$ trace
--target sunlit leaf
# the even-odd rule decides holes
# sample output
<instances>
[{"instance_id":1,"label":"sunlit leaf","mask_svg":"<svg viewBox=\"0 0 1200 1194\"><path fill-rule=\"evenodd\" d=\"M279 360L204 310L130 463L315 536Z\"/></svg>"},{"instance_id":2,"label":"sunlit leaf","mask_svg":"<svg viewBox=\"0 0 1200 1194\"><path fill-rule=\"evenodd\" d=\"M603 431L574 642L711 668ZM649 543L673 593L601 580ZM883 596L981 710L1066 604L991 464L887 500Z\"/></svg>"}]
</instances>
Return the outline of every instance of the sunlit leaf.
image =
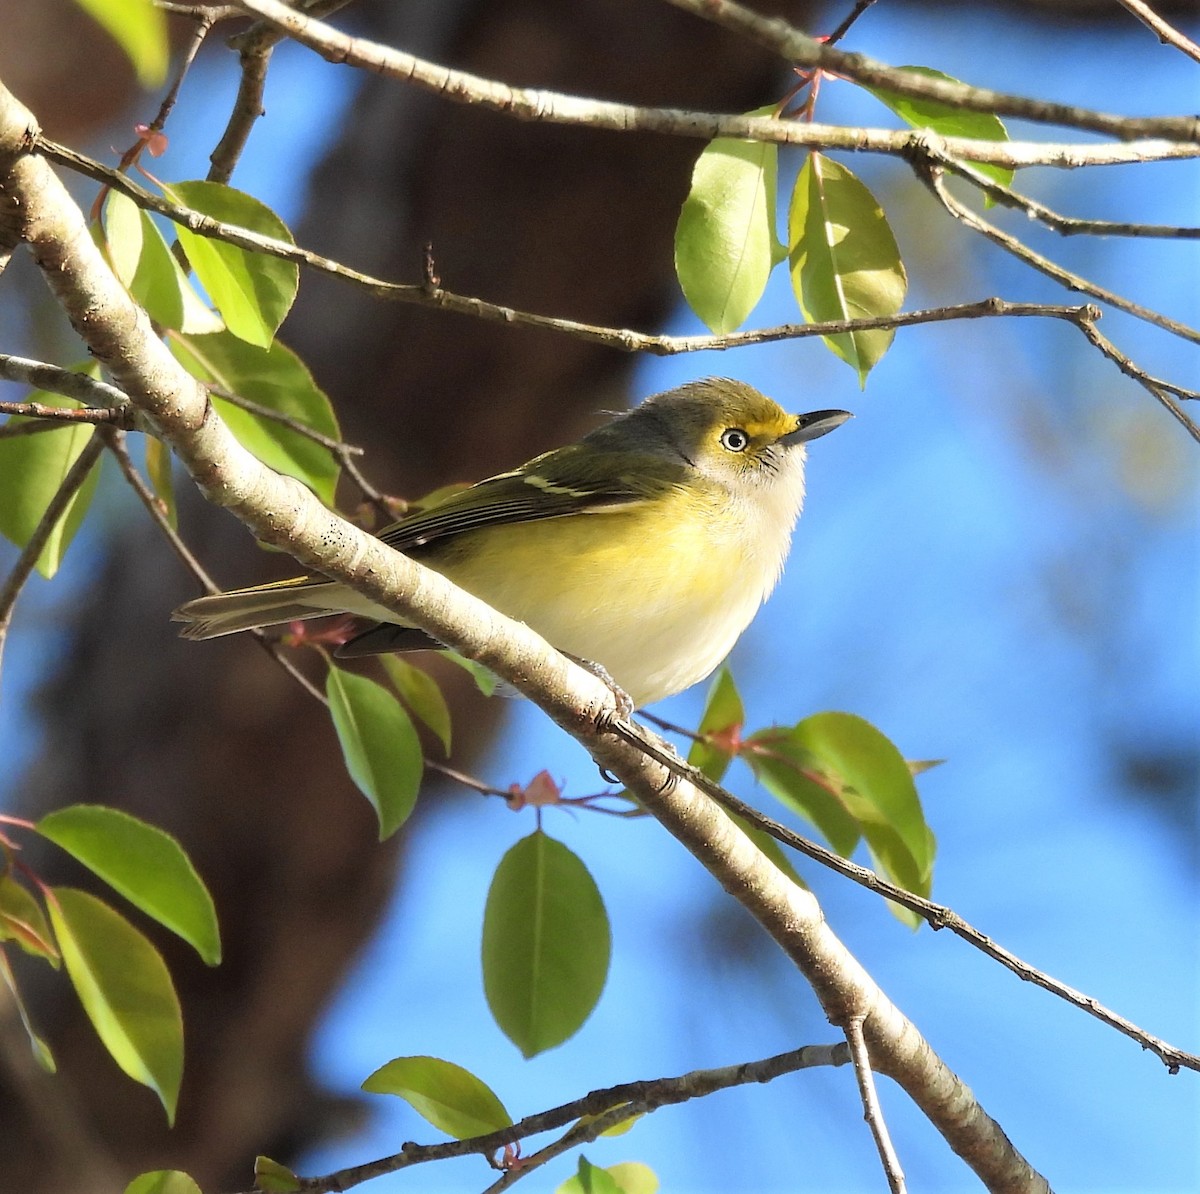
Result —
<instances>
[{"instance_id":1,"label":"sunlit leaf","mask_svg":"<svg viewBox=\"0 0 1200 1194\"><path fill-rule=\"evenodd\" d=\"M846 167L816 152L807 155L796 182L789 211L789 250L791 279L798 302L808 321L836 321L892 315L900 309L906 293L907 276L893 235L882 210L872 194ZM894 333L888 328L826 336L827 345L858 372L861 384L889 346Z\"/></svg>"},{"instance_id":2,"label":"sunlit leaf","mask_svg":"<svg viewBox=\"0 0 1200 1194\"><path fill-rule=\"evenodd\" d=\"M154 322L161 327L198 335L220 331L224 326L220 317L204 303L186 276L159 229L148 213L137 208L132 199L117 191L111 191L106 199L104 211L105 239L109 259L118 277Z\"/></svg>"},{"instance_id":3,"label":"sunlit leaf","mask_svg":"<svg viewBox=\"0 0 1200 1194\"><path fill-rule=\"evenodd\" d=\"M121 47L133 65L140 84L146 88L158 87L165 80L169 59L169 46L165 13L150 0L76 0L77 4L97 21Z\"/></svg>"},{"instance_id":4,"label":"sunlit leaf","mask_svg":"<svg viewBox=\"0 0 1200 1194\"><path fill-rule=\"evenodd\" d=\"M68 852L140 909L189 943L209 965L219 964L221 951L216 914L211 896L180 844L169 834L121 810L95 805L72 805L48 814L37 823L38 832Z\"/></svg>"},{"instance_id":5,"label":"sunlit leaf","mask_svg":"<svg viewBox=\"0 0 1200 1194\"><path fill-rule=\"evenodd\" d=\"M201 1194L200 1188L192 1178L184 1172L175 1170L160 1170L141 1174L129 1183L123 1194Z\"/></svg>"},{"instance_id":6,"label":"sunlit leaf","mask_svg":"<svg viewBox=\"0 0 1200 1194\"><path fill-rule=\"evenodd\" d=\"M445 752L449 755L451 747L451 719L450 712L439 684L427 671L394 654L379 656L380 661L397 692L413 714L438 737Z\"/></svg>"},{"instance_id":7,"label":"sunlit leaf","mask_svg":"<svg viewBox=\"0 0 1200 1194\"><path fill-rule=\"evenodd\" d=\"M767 142L718 137L701 152L694 168L690 189L682 207L675 234L675 267L684 295L694 312L717 335L738 329L758 302L780 251L775 226L777 195L777 145ZM749 115L765 115L774 109L765 107Z\"/></svg>"},{"instance_id":8,"label":"sunlit leaf","mask_svg":"<svg viewBox=\"0 0 1200 1194\"><path fill-rule=\"evenodd\" d=\"M261 348L267 349L293 302L300 282L297 264L266 254L248 251L230 243L202 236L179 224L176 231L198 279L233 335ZM191 181L163 185L164 193L172 200L218 220L279 240L294 244L290 231L278 216L253 196L217 182Z\"/></svg>"},{"instance_id":9,"label":"sunlit leaf","mask_svg":"<svg viewBox=\"0 0 1200 1194\"><path fill-rule=\"evenodd\" d=\"M527 1058L565 1041L577 1031L591 1013L603 989L608 970L611 942L608 920L599 891L585 866L566 846L538 831L516 843L502 859L491 884L485 910L482 951L485 993L496 1023Z\"/></svg>"},{"instance_id":10,"label":"sunlit leaf","mask_svg":"<svg viewBox=\"0 0 1200 1194\"><path fill-rule=\"evenodd\" d=\"M54 887L47 907L69 977L100 1039L122 1070L130 1077L154 1090L165 1108L169 1122L173 1122L182 1074L183 1056L182 1017L177 997L164 961L149 940L106 904L84 891Z\"/></svg>"},{"instance_id":11,"label":"sunlit leaf","mask_svg":"<svg viewBox=\"0 0 1200 1194\"><path fill-rule=\"evenodd\" d=\"M327 676L326 691L331 714L349 774L376 810L379 819L381 840L386 839L402 825L414 807L423 774L423 761L418 735L407 712L393 695L375 681L332 666Z\"/></svg>"},{"instance_id":12,"label":"sunlit leaf","mask_svg":"<svg viewBox=\"0 0 1200 1194\"><path fill-rule=\"evenodd\" d=\"M372 1073L362 1084L362 1089L371 1093L395 1095L407 1101L421 1116L438 1129L457 1139L465 1139L490 1133L511 1125L513 1121L500 1100L484 1082L463 1067L435 1057L416 1056L395 1058Z\"/></svg>"},{"instance_id":13,"label":"sunlit leaf","mask_svg":"<svg viewBox=\"0 0 1200 1194\"><path fill-rule=\"evenodd\" d=\"M993 113L971 111L929 99L901 95L882 88L868 86L864 88L886 105L911 127L927 128L943 136L1002 142L1009 141L1007 129L999 117ZM1012 169L986 163L970 162L974 169L1005 186L1010 186L1015 173ZM955 83L960 82L951 76L928 67L906 66L897 69L929 78Z\"/></svg>"},{"instance_id":14,"label":"sunlit leaf","mask_svg":"<svg viewBox=\"0 0 1200 1194\"><path fill-rule=\"evenodd\" d=\"M172 528L177 528L177 514L172 474L173 462L172 454L164 442L149 434L145 439L146 465L148 475L153 493L162 503L167 521Z\"/></svg>"},{"instance_id":15,"label":"sunlit leaf","mask_svg":"<svg viewBox=\"0 0 1200 1194\"><path fill-rule=\"evenodd\" d=\"M59 955L41 906L29 891L9 874L0 875L0 940L14 940L28 953L45 958L57 967L59 960Z\"/></svg>"},{"instance_id":16,"label":"sunlit leaf","mask_svg":"<svg viewBox=\"0 0 1200 1194\"><path fill-rule=\"evenodd\" d=\"M576 1174L556 1187L555 1194L622 1194L621 1188L609 1172L590 1163L582 1154L579 1158Z\"/></svg>"},{"instance_id":17,"label":"sunlit leaf","mask_svg":"<svg viewBox=\"0 0 1200 1194\"><path fill-rule=\"evenodd\" d=\"M340 434L332 405L297 355L277 341L267 349L257 348L227 333L199 336L172 336L171 351L192 375L288 418L334 441ZM327 448L277 420L251 412L222 399L214 398L214 405L239 442L267 465L308 485L328 505L333 505L339 466Z\"/></svg>"},{"instance_id":18,"label":"sunlit leaf","mask_svg":"<svg viewBox=\"0 0 1200 1194\"><path fill-rule=\"evenodd\" d=\"M95 432L91 424L66 424L40 434L0 439L0 532L18 547L25 547L69 471ZM69 546L90 505L100 470L97 462L56 523L37 561L37 570L48 579L56 573ZM45 391L31 391L24 400L54 407L77 408L82 404L63 396ZM90 364L78 370L96 376L99 369ZM13 416L6 425L27 421Z\"/></svg>"},{"instance_id":19,"label":"sunlit leaf","mask_svg":"<svg viewBox=\"0 0 1200 1194\"><path fill-rule=\"evenodd\" d=\"M687 762L718 783L723 777L734 755L735 739L745 721L744 707L735 682L728 667L723 665L716 674L710 686L703 714L697 729L698 734L712 736L712 741L695 740L688 752Z\"/></svg>"},{"instance_id":20,"label":"sunlit leaf","mask_svg":"<svg viewBox=\"0 0 1200 1194\"><path fill-rule=\"evenodd\" d=\"M290 1194L301 1189L301 1181L291 1169L268 1157L260 1155L255 1159L254 1172L256 1189L268 1194Z\"/></svg>"}]
</instances>

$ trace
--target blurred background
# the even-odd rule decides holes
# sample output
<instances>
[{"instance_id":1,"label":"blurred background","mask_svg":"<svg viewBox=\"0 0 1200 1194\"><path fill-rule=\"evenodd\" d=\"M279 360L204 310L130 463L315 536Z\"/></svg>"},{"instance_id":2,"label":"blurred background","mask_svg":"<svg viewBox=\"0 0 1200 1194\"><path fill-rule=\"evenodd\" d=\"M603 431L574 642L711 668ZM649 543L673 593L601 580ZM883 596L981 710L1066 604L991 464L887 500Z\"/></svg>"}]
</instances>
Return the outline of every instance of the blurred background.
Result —
<instances>
[{"instance_id":1,"label":"blurred background","mask_svg":"<svg viewBox=\"0 0 1200 1194\"><path fill-rule=\"evenodd\" d=\"M1198 1049L1196 792L1200 763L1200 480L1195 443L1065 323L988 320L904 330L865 387L816 340L657 361L367 299L309 274L281 337L311 365L378 486L406 496L506 468L595 426L598 413L706 373L737 375L796 410L845 406L859 417L812 450L807 507L783 583L731 659L754 727L836 708L868 717L910 757L948 760L919 783L939 847L933 894L1020 956L1182 1048ZM614 923L613 971L599 1008L574 1040L527 1063L490 1021L478 971L481 913L493 868L534 817L432 781L401 840L378 846L373 815L345 775L326 714L249 642L179 643L166 615L195 589L115 476L104 477L99 502L55 582L29 585L6 653L0 719L0 808L30 812L81 800L124 807L179 835L215 893L227 954L216 972L160 939L184 1001L189 1050L177 1129L166 1132L155 1096L122 1077L94 1040L61 976L26 966L21 982L61 1065L53 1080L30 1068L10 1024L0 1036L0 1191L102 1194L146 1168L184 1167L209 1191L248 1188L255 1152L319 1173L438 1137L402 1101L356 1093L365 1075L395 1055L434 1053L472 1069L521 1117L608 1084L730 1064L834 1037L809 990L750 922L655 824L548 811L544 826L586 860ZM699 144L521 124L323 63L294 46L275 52L261 120L233 182L274 206L305 245L381 276L415 282L427 240L447 288L528 309L649 331L700 332L672 283L671 234ZM947 934L908 931L871 895L807 865L833 928L1058 1191L1193 1191L1200 1186L1200 1076L1172 1075L1134 1043L1011 975ZM653 0L361 2L339 24L490 78L639 103L739 112L778 98L788 83L772 56ZM911 3L877 4L845 45L891 63L928 65L975 84L1136 115L1196 112L1198 68L1115 5ZM849 1070L810 1071L666 1111L584 1151L595 1164L642 1159L671 1191L864 1191L884 1188ZM65 0L6 0L0 74L53 136L110 160L157 109L100 34ZM862 156L850 164L882 200L909 268L911 308L985 298L1071 302L1048 281L949 223L901 164ZM546 768L576 797L601 788L594 765L528 704L480 698L453 675L457 763L502 788ZM1200 318L1195 242L1064 239L997 211L994 218L1085 276L1194 326ZM1198 167L1184 163L1020 175L1020 189L1070 215L1196 225ZM218 35L200 56L167 127L171 150L150 168L166 180L203 176L236 92L238 64ZM83 354L27 261L15 260L0 292L0 349L69 364ZM881 1098L912 1189L950 1193L978 1183L894 1086ZM188 500L181 525L221 583L282 574L232 518ZM1196 348L1111 311L1102 330L1148 371L1195 386ZM477 1191L492 1179L477 1158L377 1180L369 1190ZM885 126L890 114L848 84L824 84L819 119ZM844 6L759 3L816 33L836 26ZM782 273L750 322L763 326L795 318ZM656 710L685 725L699 718L701 687ZM744 770L733 770L733 790L779 815ZM575 1169L570 1155L529 1180L547 1190ZM62 858L38 858L54 881L81 881ZM1172 12L1195 35L1195 7ZM1013 136L1053 135L1009 121Z\"/></svg>"}]
</instances>

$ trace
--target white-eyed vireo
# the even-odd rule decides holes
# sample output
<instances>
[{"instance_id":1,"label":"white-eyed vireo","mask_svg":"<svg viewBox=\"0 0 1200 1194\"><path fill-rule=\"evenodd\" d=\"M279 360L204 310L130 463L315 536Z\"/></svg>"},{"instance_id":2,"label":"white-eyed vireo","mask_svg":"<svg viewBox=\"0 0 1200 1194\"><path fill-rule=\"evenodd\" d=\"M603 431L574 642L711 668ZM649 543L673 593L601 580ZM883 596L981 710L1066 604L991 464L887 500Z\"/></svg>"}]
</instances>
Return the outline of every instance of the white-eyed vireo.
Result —
<instances>
[{"instance_id":1,"label":"white-eyed vireo","mask_svg":"<svg viewBox=\"0 0 1200 1194\"><path fill-rule=\"evenodd\" d=\"M744 382L710 377L657 395L575 443L541 455L517 469L491 477L406 517L379 533L383 541L441 573L506 615L525 622L561 651L601 666L639 707L680 691L708 676L729 652L779 578L804 496L805 444L843 424L850 413L832 409L794 416ZM174 612L186 638L200 639L337 612L350 612L379 622L337 649L341 657L438 647L423 631L390 622L393 615L341 584L317 575L193 599Z\"/></svg>"}]
</instances>

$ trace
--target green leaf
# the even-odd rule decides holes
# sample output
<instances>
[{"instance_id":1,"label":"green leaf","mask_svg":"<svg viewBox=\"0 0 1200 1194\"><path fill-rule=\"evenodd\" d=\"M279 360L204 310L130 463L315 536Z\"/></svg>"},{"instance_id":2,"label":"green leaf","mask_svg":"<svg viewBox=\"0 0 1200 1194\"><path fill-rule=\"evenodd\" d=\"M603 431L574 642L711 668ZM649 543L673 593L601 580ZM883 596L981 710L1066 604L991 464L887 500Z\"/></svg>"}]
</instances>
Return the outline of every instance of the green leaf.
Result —
<instances>
[{"instance_id":1,"label":"green leaf","mask_svg":"<svg viewBox=\"0 0 1200 1194\"><path fill-rule=\"evenodd\" d=\"M162 502L165 515L170 526L177 529L177 511L173 483L173 457L168 447L160 440L152 436L145 436L146 469L154 495Z\"/></svg>"},{"instance_id":2,"label":"green leaf","mask_svg":"<svg viewBox=\"0 0 1200 1194\"><path fill-rule=\"evenodd\" d=\"M425 670L395 655L381 655L379 659L397 692L413 714L436 735L448 756L451 749L451 716L443 694L436 680Z\"/></svg>"},{"instance_id":3,"label":"green leaf","mask_svg":"<svg viewBox=\"0 0 1200 1194\"><path fill-rule=\"evenodd\" d=\"M18 989L7 958L0 948L0 976L9 990L23 1027L28 1038L36 1061L45 1071L52 1074L56 1072L56 1064L52 1051L46 1043L35 1031Z\"/></svg>"},{"instance_id":4,"label":"green leaf","mask_svg":"<svg viewBox=\"0 0 1200 1194\"><path fill-rule=\"evenodd\" d=\"M200 1188L192 1178L184 1172L175 1170L161 1170L141 1174L130 1183L123 1194L201 1194Z\"/></svg>"},{"instance_id":5,"label":"green leaf","mask_svg":"<svg viewBox=\"0 0 1200 1194\"><path fill-rule=\"evenodd\" d=\"M693 741L686 761L716 782L720 782L734 756L733 747L745 720L743 703L729 668L724 664L716 675L710 687L705 707L697 732L702 735L712 735L717 741Z\"/></svg>"},{"instance_id":6,"label":"green leaf","mask_svg":"<svg viewBox=\"0 0 1200 1194\"><path fill-rule=\"evenodd\" d=\"M153 0L76 0L77 4L103 27L120 46L134 66L139 83L145 88L157 87L165 80L169 59L169 46L165 13L154 5Z\"/></svg>"},{"instance_id":7,"label":"green leaf","mask_svg":"<svg viewBox=\"0 0 1200 1194\"><path fill-rule=\"evenodd\" d=\"M31 893L8 874L0 875L0 940L14 940L28 953L46 958L57 968L59 961L59 954L41 907Z\"/></svg>"},{"instance_id":8,"label":"green leaf","mask_svg":"<svg viewBox=\"0 0 1200 1194\"><path fill-rule=\"evenodd\" d=\"M471 676L482 695L489 698L494 695L501 684L499 678L486 667L455 652L447 649L441 652L442 656L467 671Z\"/></svg>"},{"instance_id":9,"label":"green leaf","mask_svg":"<svg viewBox=\"0 0 1200 1194\"><path fill-rule=\"evenodd\" d=\"M789 250L792 285L805 318L813 322L836 321L891 315L901 309L908 279L893 235L882 210L872 194L847 168L816 152L807 155L796 182L789 211ZM876 329L825 337L828 347L858 371L861 385L892 341L893 329Z\"/></svg>"},{"instance_id":10,"label":"green leaf","mask_svg":"<svg viewBox=\"0 0 1200 1194\"><path fill-rule=\"evenodd\" d=\"M600 1137L616 1137L629 1133L644 1113L632 1113L628 1118L619 1121L600 1133ZM613 1108L609 1108L602 1112L581 1116L578 1122L578 1126L586 1126Z\"/></svg>"},{"instance_id":11,"label":"green leaf","mask_svg":"<svg viewBox=\"0 0 1200 1194\"><path fill-rule=\"evenodd\" d=\"M199 336L172 336L171 351L193 376L291 419L333 440L341 436L332 406L299 357L278 341L262 350L227 333ZM328 505L332 506L340 467L327 448L274 419L250 412L216 397L213 404L240 443L271 468L304 482Z\"/></svg>"},{"instance_id":12,"label":"green leaf","mask_svg":"<svg viewBox=\"0 0 1200 1194\"><path fill-rule=\"evenodd\" d=\"M172 1124L183 1072L183 1030L180 1006L166 966L151 942L110 907L90 894L70 888L54 888L47 907L68 974L102 1043L126 1075L156 1091Z\"/></svg>"},{"instance_id":13,"label":"green leaf","mask_svg":"<svg viewBox=\"0 0 1200 1194\"><path fill-rule=\"evenodd\" d=\"M435 1057L415 1056L393 1059L372 1073L362 1084L362 1089L370 1093L395 1095L405 1100L429 1123L457 1140L488 1134L511 1125L513 1121L500 1100L484 1082L463 1067Z\"/></svg>"},{"instance_id":14,"label":"green leaf","mask_svg":"<svg viewBox=\"0 0 1200 1194\"><path fill-rule=\"evenodd\" d=\"M846 806L839 792L825 785L813 758L793 728L773 727L750 736L746 741L750 749L742 755L759 780L776 799L809 821L822 833L833 849L844 856L852 854L861 837L860 826Z\"/></svg>"},{"instance_id":15,"label":"green leaf","mask_svg":"<svg viewBox=\"0 0 1200 1194\"><path fill-rule=\"evenodd\" d=\"M394 696L374 681L332 666L326 680L326 692L331 714L349 774L376 810L380 824L380 840L386 839L404 823L414 807L423 774L423 760L418 736L407 712Z\"/></svg>"},{"instance_id":16,"label":"green leaf","mask_svg":"<svg viewBox=\"0 0 1200 1194\"><path fill-rule=\"evenodd\" d=\"M169 834L125 812L98 805L74 805L49 813L38 822L36 830L81 862L141 910L192 945L207 964L218 965L221 955L218 925L212 898L180 844Z\"/></svg>"},{"instance_id":17,"label":"green leaf","mask_svg":"<svg viewBox=\"0 0 1200 1194\"><path fill-rule=\"evenodd\" d=\"M632 1161L616 1163L607 1167L607 1172L616 1182L622 1194L657 1194L660 1184L656 1174L644 1163Z\"/></svg>"},{"instance_id":18,"label":"green leaf","mask_svg":"<svg viewBox=\"0 0 1200 1194\"><path fill-rule=\"evenodd\" d=\"M105 242L109 259L117 276L154 322L161 327L197 335L222 331L223 321L202 300L186 276L159 229L148 213L137 208L131 198L112 190L106 199L104 211Z\"/></svg>"},{"instance_id":19,"label":"green leaf","mask_svg":"<svg viewBox=\"0 0 1200 1194\"><path fill-rule=\"evenodd\" d=\"M181 225L176 228L182 245L199 280L232 334L263 349L268 347L294 300L300 279L297 264L266 254L250 252L232 244L202 236ZM161 186L168 198L222 222L293 244L290 231L274 212L252 196L217 182L190 181Z\"/></svg>"},{"instance_id":20,"label":"green leaf","mask_svg":"<svg viewBox=\"0 0 1200 1194\"><path fill-rule=\"evenodd\" d=\"M882 88L864 87L911 127L931 129L940 135L1001 142L1009 141L1007 129L999 117L992 113L965 110L933 100L900 95ZM981 162L968 162L974 169L1005 186L1010 186L1015 173L1012 169ZM927 67L905 66L899 69L924 77L956 83L960 81L942 72Z\"/></svg>"},{"instance_id":21,"label":"green leaf","mask_svg":"<svg viewBox=\"0 0 1200 1194\"><path fill-rule=\"evenodd\" d=\"M743 323L761 297L777 257L778 240L775 228L778 148L774 143L717 137L701 152L694 168L691 186L680 213L675 235L675 267L684 295L692 309L714 334L732 332ZM775 111L769 106L749 114L762 115Z\"/></svg>"},{"instance_id":22,"label":"green leaf","mask_svg":"<svg viewBox=\"0 0 1200 1194\"><path fill-rule=\"evenodd\" d=\"M19 548L26 545L69 471L96 430L91 424L64 424L60 427L35 435L0 439L0 532ZM69 546L90 505L100 471L98 463L90 471L52 531L37 561L37 570L48 579L56 573ZM55 407L78 408L81 404L71 399L45 391L32 391L25 400ZM75 370L97 377L99 368L88 364ZM5 424L10 426L27 420L13 417Z\"/></svg>"},{"instance_id":23,"label":"green leaf","mask_svg":"<svg viewBox=\"0 0 1200 1194\"><path fill-rule=\"evenodd\" d=\"M808 717L789 730L770 730L754 736L753 742L767 744L773 752L783 751L816 778L803 781L832 799L848 813L865 838L876 867L885 877L915 894L928 897L931 887L935 842L924 816L909 766L897 748L882 733L861 718L847 713L829 712ZM851 850L831 836L831 844L843 855ZM895 910L906 923L919 923L913 914Z\"/></svg>"},{"instance_id":24,"label":"green leaf","mask_svg":"<svg viewBox=\"0 0 1200 1194\"><path fill-rule=\"evenodd\" d=\"M500 862L490 887L485 910L482 949L485 995L497 1024L527 1058L562 1043L579 1029L595 1007L606 981L611 945L609 923L599 891L583 863L566 846L538 831L516 843Z\"/></svg>"},{"instance_id":25,"label":"green leaf","mask_svg":"<svg viewBox=\"0 0 1200 1194\"><path fill-rule=\"evenodd\" d=\"M585 1156L580 1155L576 1174L556 1188L555 1194L622 1194L621 1188L609 1172L590 1163Z\"/></svg>"},{"instance_id":26,"label":"green leaf","mask_svg":"<svg viewBox=\"0 0 1200 1194\"><path fill-rule=\"evenodd\" d=\"M255 1187L266 1194L290 1194L301 1189L301 1181L291 1169L268 1157L259 1154L254 1162Z\"/></svg>"}]
</instances>

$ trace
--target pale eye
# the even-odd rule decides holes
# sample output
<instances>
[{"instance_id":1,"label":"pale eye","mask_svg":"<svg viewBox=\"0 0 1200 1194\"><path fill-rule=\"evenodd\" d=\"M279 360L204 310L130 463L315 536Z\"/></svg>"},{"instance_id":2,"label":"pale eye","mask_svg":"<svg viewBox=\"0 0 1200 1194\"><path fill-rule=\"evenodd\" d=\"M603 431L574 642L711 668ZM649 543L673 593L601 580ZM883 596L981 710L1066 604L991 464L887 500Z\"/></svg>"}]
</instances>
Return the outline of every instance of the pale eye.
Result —
<instances>
[{"instance_id":1,"label":"pale eye","mask_svg":"<svg viewBox=\"0 0 1200 1194\"><path fill-rule=\"evenodd\" d=\"M744 430L735 427L726 429L720 436L720 444L726 449L732 452L741 453L749 446L750 438Z\"/></svg>"}]
</instances>

